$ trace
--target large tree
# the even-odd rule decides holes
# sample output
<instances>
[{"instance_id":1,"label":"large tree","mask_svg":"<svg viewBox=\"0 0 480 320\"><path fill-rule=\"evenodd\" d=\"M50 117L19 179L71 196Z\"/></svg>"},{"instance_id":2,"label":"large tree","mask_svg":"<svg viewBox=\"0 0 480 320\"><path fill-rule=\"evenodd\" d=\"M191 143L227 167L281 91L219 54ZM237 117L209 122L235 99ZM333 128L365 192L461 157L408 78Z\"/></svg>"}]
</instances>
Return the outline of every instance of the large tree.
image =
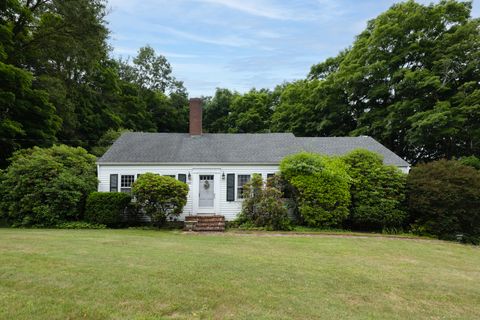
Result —
<instances>
[{"instance_id":1,"label":"large tree","mask_svg":"<svg viewBox=\"0 0 480 320\"><path fill-rule=\"evenodd\" d=\"M351 48L342 52L337 56L313 67L307 80L294 83L288 86L283 93L272 120L272 129L279 131L287 130L302 135L371 135L399 154L414 162L447 157L480 154L480 29L480 20L471 18L471 2L460 2L452 0L444 0L436 4L424 5L411 1L399 3L369 22L366 29L357 37Z\"/></svg>"},{"instance_id":2,"label":"large tree","mask_svg":"<svg viewBox=\"0 0 480 320\"><path fill-rule=\"evenodd\" d=\"M151 47L141 48L132 66L109 57L108 32L105 19L106 0L7 0L0 10L0 79L1 83L0 130L2 134L0 157L0 166L4 166L13 150L34 145L49 146L56 140L72 145L78 145L91 149L108 130L128 129L140 131L185 131L187 126L188 104L186 91L182 83L173 77L171 68L165 57L156 54ZM129 71L133 72L131 77L127 76Z\"/></svg>"}]
</instances>

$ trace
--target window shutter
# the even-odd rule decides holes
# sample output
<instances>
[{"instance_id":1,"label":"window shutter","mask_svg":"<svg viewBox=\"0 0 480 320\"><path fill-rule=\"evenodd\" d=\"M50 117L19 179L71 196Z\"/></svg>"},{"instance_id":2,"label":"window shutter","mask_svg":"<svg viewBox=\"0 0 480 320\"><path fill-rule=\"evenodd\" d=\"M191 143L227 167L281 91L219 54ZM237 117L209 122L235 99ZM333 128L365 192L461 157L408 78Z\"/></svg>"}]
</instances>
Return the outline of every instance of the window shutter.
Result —
<instances>
[{"instance_id":1,"label":"window shutter","mask_svg":"<svg viewBox=\"0 0 480 320\"><path fill-rule=\"evenodd\" d=\"M178 180L184 183L186 183L186 174L178 174Z\"/></svg>"},{"instance_id":2,"label":"window shutter","mask_svg":"<svg viewBox=\"0 0 480 320\"><path fill-rule=\"evenodd\" d=\"M118 174L111 174L110 177L110 192L118 192Z\"/></svg>"},{"instance_id":3,"label":"window shutter","mask_svg":"<svg viewBox=\"0 0 480 320\"><path fill-rule=\"evenodd\" d=\"M235 197L235 174L227 174L227 201L234 201Z\"/></svg>"}]
</instances>

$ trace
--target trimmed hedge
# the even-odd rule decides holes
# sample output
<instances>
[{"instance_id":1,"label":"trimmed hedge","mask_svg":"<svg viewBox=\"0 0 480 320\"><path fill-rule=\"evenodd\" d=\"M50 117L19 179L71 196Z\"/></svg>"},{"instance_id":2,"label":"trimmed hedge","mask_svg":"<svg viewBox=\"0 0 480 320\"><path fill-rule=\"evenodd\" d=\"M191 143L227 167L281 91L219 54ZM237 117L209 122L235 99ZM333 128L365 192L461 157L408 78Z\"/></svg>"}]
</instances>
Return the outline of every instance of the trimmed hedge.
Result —
<instances>
[{"instance_id":1,"label":"trimmed hedge","mask_svg":"<svg viewBox=\"0 0 480 320\"><path fill-rule=\"evenodd\" d=\"M91 223L102 224L112 227L118 226L122 223L123 215L127 206L128 206L131 201L131 196L126 193L104 192L93 192L87 197L85 216L85 220Z\"/></svg>"}]
</instances>

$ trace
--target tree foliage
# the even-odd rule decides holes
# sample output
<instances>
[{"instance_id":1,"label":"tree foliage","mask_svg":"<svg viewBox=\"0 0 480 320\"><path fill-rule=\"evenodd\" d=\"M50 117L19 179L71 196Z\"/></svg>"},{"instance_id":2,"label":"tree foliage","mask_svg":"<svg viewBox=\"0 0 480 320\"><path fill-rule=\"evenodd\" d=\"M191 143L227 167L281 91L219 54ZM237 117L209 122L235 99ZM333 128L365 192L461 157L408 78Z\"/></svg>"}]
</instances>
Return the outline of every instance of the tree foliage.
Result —
<instances>
[{"instance_id":1,"label":"tree foliage","mask_svg":"<svg viewBox=\"0 0 480 320\"><path fill-rule=\"evenodd\" d=\"M79 147L75 148L62 145L57 145L47 149L37 147L17 151L12 157L10 166L5 170L0 182L0 213L7 221L17 226L53 226L64 221L75 221L81 219L84 211L85 201L88 194L96 190L97 185L95 157L87 153L84 149Z\"/></svg>"},{"instance_id":2,"label":"tree foliage","mask_svg":"<svg viewBox=\"0 0 480 320\"><path fill-rule=\"evenodd\" d=\"M357 149L344 156L343 159L348 166L348 174L352 179L352 183L350 191L352 199L349 220L352 226L358 229L367 230L379 230L397 228L402 228L407 221L408 215L404 208L406 175L401 172L397 167L383 165L383 157L375 153L367 150Z\"/></svg>"},{"instance_id":3,"label":"tree foliage","mask_svg":"<svg viewBox=\"0 0 480 320\"><path fill-rule=\"evenodd\" d=\"M189 189L187 184L179 181L171 177L150 173L144 173L134 183L132 187L132 192L136 199L138 205L144 213L150 217L155 225L160 226L164 224L168 218L173 218L179 215L182 211L187 201L187 197Z\"/></svg>"},{"instance_id":4,"label":"tree foliage","mask_svg":"<svg viewBox=\"0 0 480 320\"><path fill-rule=\"evenodd\" d=\"M2 139L0 143L0 166L5 166L13 150L34 146L48 146L57 141L85 147L90 150L107 131L114 131L122 128L139 131L185 131L187 127L187 94L183 85L172 76L172 69L165 57L158 55L150 46L142 47L130 66L110 58L107 40L109 33L105 19L106 13L106 0L34 0L28 1L8 0L0 12L0 129ZM132 70L132 77L124 70Z\"/></svg>"},{"instance_id":5,"label":"tree foliage","mask_svg":"<svg viewBox=\"0 0 480 320\"><path fill-rule=\"evenodd\" d=\"M397 153L413 162L462 156L480 153L479 139L480 135L480 20L471 18L471 3L447 0L436 4L424 5L411 1L402 2L394 5L388 10L369 22L366 29L356 39L351 48L324 62L313 66L307 79L287 85L272 116L272 131L290 131L298 135L315 136L371 135Z\"/></svg>"},{"instance_id":6,"label":"tree foliage","mask_svg":"<svg viewBox=\"0 0 480 320\"><path fill-rule=\"evenodd\" d=\"M459 239L466 242L480 243L480 213L478 209L480 205L480 172L472 167L462 164L458 161L439 160L425 164L421 164L413 168L408 176L407 184L408 190L408 204L415 232L424 233L435 235L442 239L455 240Z\"/></svg>"}]
</instances>

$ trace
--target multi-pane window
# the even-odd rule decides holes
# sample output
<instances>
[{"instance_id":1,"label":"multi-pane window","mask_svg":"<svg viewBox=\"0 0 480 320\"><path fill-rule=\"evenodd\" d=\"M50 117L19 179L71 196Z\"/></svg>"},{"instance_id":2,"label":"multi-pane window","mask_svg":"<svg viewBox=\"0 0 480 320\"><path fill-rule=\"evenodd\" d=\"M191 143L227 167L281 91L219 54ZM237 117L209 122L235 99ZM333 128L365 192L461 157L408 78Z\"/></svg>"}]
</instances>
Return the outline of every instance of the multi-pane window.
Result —
<instances>
[{"instance_id":1,"label":"multi-pane window","mask_svg":"<svg viewBox=\"0 0 480 320\"><path fill-rule=\"evenodd\" d=\"M237 199L242 199L243 197L243 185L250 181L250 175L237 175Z\"/></svg>"},{"instance_id":2,"label":"multi-pane window","mask_svg":"<svg viewBox=\"0 0 480 320\"><path fill-rule=\"evenodd\" d=\"M122 175L121 178L120 191L123 192L129 193L131 192L131 188L134 181L134 175Z\"/></svg>"}]
</instances>

